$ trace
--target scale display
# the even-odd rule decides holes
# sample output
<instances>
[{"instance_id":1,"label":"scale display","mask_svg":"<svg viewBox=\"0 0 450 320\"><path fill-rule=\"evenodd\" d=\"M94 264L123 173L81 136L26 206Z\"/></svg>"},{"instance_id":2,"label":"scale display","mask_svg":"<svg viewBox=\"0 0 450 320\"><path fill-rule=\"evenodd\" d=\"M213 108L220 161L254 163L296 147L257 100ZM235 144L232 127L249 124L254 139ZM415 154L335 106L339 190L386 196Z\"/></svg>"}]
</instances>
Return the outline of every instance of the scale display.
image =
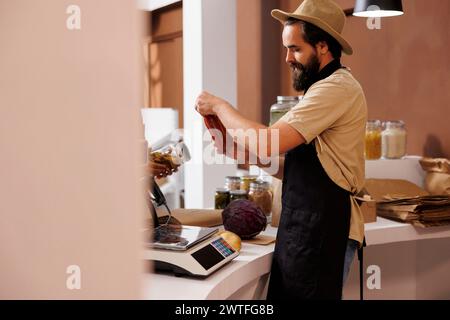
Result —
<instances>
[{"instance_id":1,"label":"scale display","mask_svg":"<svg viewBox=\"0 0 450 320\"><path fill-rule=\"evenodd\" d=\"M227 257L233 254L235 251L223 238L219 238L208 245L199 250L192 254L193 258L197 261L207 270L209 269L223 260Z\"/></svg>"}]
</instances>

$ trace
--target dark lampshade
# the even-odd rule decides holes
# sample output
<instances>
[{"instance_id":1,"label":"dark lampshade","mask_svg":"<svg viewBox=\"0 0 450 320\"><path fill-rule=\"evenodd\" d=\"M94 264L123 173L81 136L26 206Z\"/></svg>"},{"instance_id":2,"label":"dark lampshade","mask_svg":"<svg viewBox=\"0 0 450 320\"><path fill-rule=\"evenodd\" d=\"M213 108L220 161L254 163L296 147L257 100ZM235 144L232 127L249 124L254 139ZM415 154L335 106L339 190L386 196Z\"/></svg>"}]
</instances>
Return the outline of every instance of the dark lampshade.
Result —
<instances>
[{"instance_id":1,"label":"dark lampshade","mask_svg":"<svg viewBox=\"0 0 450 320\"><path fill-rule=\"evenodd\" d=\"M383 17L398 16L403 14L402 0L356 0L354 11L353 15L360 17Z\"/></svg>"}]
</instances>

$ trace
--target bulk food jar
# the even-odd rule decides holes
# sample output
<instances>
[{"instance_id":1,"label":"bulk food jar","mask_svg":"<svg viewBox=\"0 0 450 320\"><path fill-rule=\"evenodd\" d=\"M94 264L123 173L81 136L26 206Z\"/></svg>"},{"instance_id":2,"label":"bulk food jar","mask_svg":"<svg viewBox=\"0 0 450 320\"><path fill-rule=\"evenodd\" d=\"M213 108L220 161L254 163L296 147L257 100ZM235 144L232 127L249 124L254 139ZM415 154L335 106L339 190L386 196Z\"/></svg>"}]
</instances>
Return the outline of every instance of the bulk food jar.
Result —
<instances>
[{"instance_id":1,"label":"bulk food jar","mask_svg":"<svg viewBox=\"0 0 450 320\"><path fill-rule=\"evenodd\" d=\"M270 111L270 127L274 124L279 120L291 109L298 104L299 100L299 97L295 96L278 96L277 99L277 103L271 106Z\"/></svg>"},{"instance_id":2,"label":"bulk food jar","mask_svg":"<svg viewBox=\"0 0 450 320\"><path fill-rule=\"evenodd\" d=\"M250 183L250 189L248 195L249 200L253 202L260 207L263 212L266 216L270 216L272 209L272 205L273 197L272 192L270 188L270 184L267 182L259 180Z\"/></svg>"},{"instance_id":3,"label":"bulk food jar","mask_svg":"<svg viewBox=\"0 0 450 320\"><path fill-rule=\"evenodd\" d=\"M186 162L190 160L191 158L189 151L186 145L182 142L176 142L168 141L164 144L163 144L156 149L149 149L150 153L150 159L155 162L164 165L168 168L172 170L176 170Z\"/></svg>"},{"instance_id":4,"label":"bulk food jar","mask_svg":"<svg viewBox=\"0 0 450 320\"><path fill-rule=\"evenodd\" d=\"M230 191L230 203L236 200L248 200L248 195L246 191L244 190L232 190L234 191Z\"/></svg>"},{"instance_id":5,"label":"bulk food jar","mask_svg":"<svg viewBox=\"0 0 450 320\"><path fill-rule=\"evenodd\" d=\"M384 125L384 129L382 133L382 154L383 158L388 159L399 159L406 155L407 131L406 133L405 125L403 121L387 121Z\"/></svg>"},{"instance_id":6,"label":"bulk food jar","mask_svg":"<svg viewBox=\"0 0 450 320\"><path fill-rule=\"evenodd\" d=\"M248 193L249 191L251 181L252 182L256 181L258 178L258 176L255 176L251 175L249 176L245 176L241 177L240 184L240 190L243 190Z\"/></svg>"},{"instance_id":7,"label":"bulk food jar","mask_svg":"<svg viewBox=\"0 0 450 320\"><path fill-rule=\"evenodd\" d=\"M215 198L215 209L225 209L228 205L230 202L230 191L224 188L218 188L216 189Z\"/></svg>"},{"instance_id":8,"label":"bulk food jar","mask_svg":"<svg viewBox=\"0 0 450 320\"><path fill-rule=\"evenodd\" d=\"M237 176L227 176L225 179L225 188L230 191L237 190L241 189L240 188L241 181L241 177Z\"/></svg>"},{"instance_id":9,"label":"bulk food jar","mask_svg":"<svg viewBox=\"0 0 450 320\"><path fill-rule=\"evenodd\" d=\"M382 149L381 145L382 141L381 136L382 130L382 126L381 121L377 120L369 120L366 125L365 142L365 160L376 160L381 158L382 153Z\"/></svg>"}]
</instances>

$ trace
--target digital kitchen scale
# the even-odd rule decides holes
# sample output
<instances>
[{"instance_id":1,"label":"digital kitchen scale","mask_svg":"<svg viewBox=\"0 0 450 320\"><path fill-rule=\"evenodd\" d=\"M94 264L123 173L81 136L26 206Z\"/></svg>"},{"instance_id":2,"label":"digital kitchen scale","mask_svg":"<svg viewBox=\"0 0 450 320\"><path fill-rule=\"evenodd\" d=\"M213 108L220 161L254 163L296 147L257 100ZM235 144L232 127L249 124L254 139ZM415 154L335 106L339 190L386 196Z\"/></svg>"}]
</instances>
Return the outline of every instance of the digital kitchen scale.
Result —
<instances>
[{"instance_id":1,"label":"digital kitchen scale","mask_svg":"<svg viewBox=\"0 0 450 320\"><path fill-rule=\"evenodd\" d=\"M155 228L153 241L148 242L149 249L144 252L144 259L153 260L156 271L168 271L172 272L177 276L181 276L186 275L205 278L235 258L239 253L225 240L220 236L212 236L219 230L216 228L210 228L175 225L162 225Z\"/></svg>"},{"instance_id":2,"label":"digital kitchen scale","mask_svg":"<svg viewBox=\"0 0 450 320\"><path fill-rule=\"evenodd\" d=\"M229 243L220 236L212 236L218 232L218 228L210 228L169 224L171 217L171 212L168 206L164 195L153 178L151 182L151 186L146 197L148 207L151 213L154 227L152 238L150 230L146 230L145 243L147 249L144 253L144 258L153 261L156 271L171 271L177 276L187 275L199 277L206 277L232 260L240 254ZM156 213L156 207L164 206L167 209L169 216L165 224L160 225L158 217ZM187 162L190 158L187 147L181 149L185 152L184 158Z\"/></svg>"}]
</instances>

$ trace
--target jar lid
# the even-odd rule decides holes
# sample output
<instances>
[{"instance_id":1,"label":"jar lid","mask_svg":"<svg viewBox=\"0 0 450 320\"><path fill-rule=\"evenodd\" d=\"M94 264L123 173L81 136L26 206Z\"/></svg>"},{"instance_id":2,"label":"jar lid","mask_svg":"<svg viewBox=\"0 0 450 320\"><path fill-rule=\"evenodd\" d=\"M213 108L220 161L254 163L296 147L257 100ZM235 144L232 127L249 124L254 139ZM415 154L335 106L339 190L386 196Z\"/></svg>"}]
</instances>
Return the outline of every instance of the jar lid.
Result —
<instances>
[{"instance_id":1,"label":"jar lid","mask_svg":"<svg viewBox=\"0 0 450 320\"><path fill-rule=\"evenodd\" d=\"M228 194L229 192L229 190L225 188L216 188L216 193Z\"/></svg>"},{"instance_id":2,"label":"jar lid","mask_svg":"<svg viewBox=\"0 0 450 320\"><path fill-rule=\"evenodd\" d=\"M191 156L188 148L184 142L180 142L175 145L175 150L177 155L180 160L181 158L182 163L186 162L191 160Z\"/></svg>"},{"instance_id":3,"label":"jar lid","mask_svg":"<svg viewBox=\"0 0 450 320\"><path fill-rule=\"evenodd\" d=\"M230 195L247 195L247 191L243 190L232 190L231 192L230 190Z\"/></svg>"},{"instance_id":4,"label":"jar lid","mask_svg":"<svg viewBox=\"0 0 450 320\"><path fill-rule=\"evenodd\" d=\"M270 111L273 112L282 111L286 111L286 112L293 108L296 105L294 104L276 104L272 106L271 105Z\"/></svg>"},{"instance_id":5,"label":"jar lid","mask_svg":"<svg viewBox=\"0 0 450 320\"><path fill-rule=\"evenodd\" d=\"M384 123L384 127L387 129L402 128L406 127L404 121L398 120L389 120L391 121L387 121Z\"/></svg>"},{"instance_id":6,"label":"jar lid","mask_svg":"<svg viewBox=\"0 0 450 320\"><path fill-rule=\"evenodd\" d=\"M244 181L252 181L257 179L259 177L257 176L245 176L241 177L241 180Z\"/></svg>"},{"instance_id":7,"label":"jar lid","mask_svg":"<svg viewBox=\"0 0 450 320\"><path fill-rule=\"evenodd\" d=\"M240 181L241 177L237 176L228 176L224 179L231 181L230 180L234 181L232 180L236 181Z\"/></svg>"},{"instance_id":8,"label":"jar lid","mask_svg":"<svg viewBox=\"0 0 450 320\"><path fill-rule=\"evenodd\" d=\"M277 96L277 101L278 103L287 102L295 102L299 100L299 97L297 96Z\"/></svg>"},{"instance_id":9,"label":"jar lid","mask_svg":"<svg viewBox=\"0 0 450 320\"><path fill-rule=\"evenodd\" d=\"M373 129L381 130L382 126L382 122L379 120L368 120L366 124L366 129L369 130L375 130Z\"/></svg>"},{"instance_id":10,"label":"jar lid","mask_svg":"<svg viewBox=\"0 0 450 320\"><path fill-rule=\"evenodd\" d=\"M257 180L250 183L250 188L259 189L269 189L270 185L268 182L261 180Z\"/></svg>"}]
</instances>

